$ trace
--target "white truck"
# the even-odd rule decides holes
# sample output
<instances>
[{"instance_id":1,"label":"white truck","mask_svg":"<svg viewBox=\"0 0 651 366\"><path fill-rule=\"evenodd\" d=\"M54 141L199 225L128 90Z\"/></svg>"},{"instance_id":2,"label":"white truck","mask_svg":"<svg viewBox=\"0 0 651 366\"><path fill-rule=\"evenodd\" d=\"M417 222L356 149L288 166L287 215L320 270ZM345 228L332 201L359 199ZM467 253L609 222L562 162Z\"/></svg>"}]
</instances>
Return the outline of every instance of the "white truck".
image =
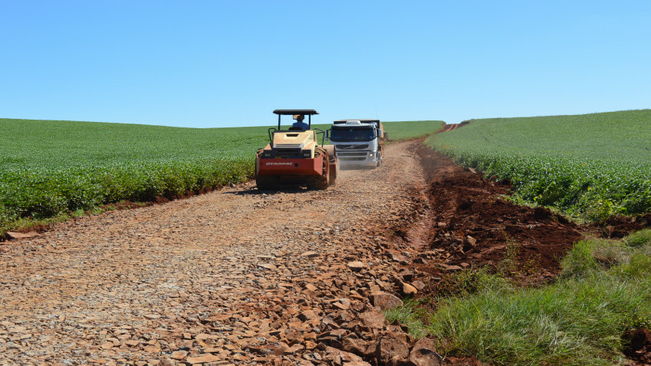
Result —
<instances>
[{"instance_id":1,"label":"white truck","mask_svg":"<svg viewBox=\"0 0 651 366\"><path fill-rule=\"evenodd\" d=\"M328 131L328 137L330 141L336 148L336 156L340 163L341 168L375 168L381 165L383 154L383 143L386 136L380 121L371 119L348 119L348 120L336 120Z\"/></svg>"}]
</instances>

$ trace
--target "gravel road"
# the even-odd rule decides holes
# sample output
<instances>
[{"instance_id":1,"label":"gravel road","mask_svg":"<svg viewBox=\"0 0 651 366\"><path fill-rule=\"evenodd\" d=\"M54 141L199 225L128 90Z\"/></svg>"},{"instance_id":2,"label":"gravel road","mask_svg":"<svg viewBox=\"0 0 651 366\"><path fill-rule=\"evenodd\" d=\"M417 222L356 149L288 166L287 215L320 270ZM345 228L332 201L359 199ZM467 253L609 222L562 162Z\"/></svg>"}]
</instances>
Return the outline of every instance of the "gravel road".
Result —
<instances>
[{"instance_id":1,"label":"gravel road","mask_svg":"<svg viewBox=\"0 0 651 366\"><path fill-rule=\"evenodd\" d=\"M0 242L0 365L207 365L268 363L293 365L342 364L346 361L368 364L350 353L336 353L332 346L351 332L361 313L367 319L356 335L377 334L388 324L375 325L379 299L372 306L373 294L394 293L400 255L385 255L394 244L391 227L406 220L418 221L425 183L421 167L413 151L417 142L388 144L383 165L379 169L342 171L336 185L324 191L291 190L259 192L253 182L167 203L131 210L113 211L60 224L34 238Z\"/></svg>"}]
</instances>

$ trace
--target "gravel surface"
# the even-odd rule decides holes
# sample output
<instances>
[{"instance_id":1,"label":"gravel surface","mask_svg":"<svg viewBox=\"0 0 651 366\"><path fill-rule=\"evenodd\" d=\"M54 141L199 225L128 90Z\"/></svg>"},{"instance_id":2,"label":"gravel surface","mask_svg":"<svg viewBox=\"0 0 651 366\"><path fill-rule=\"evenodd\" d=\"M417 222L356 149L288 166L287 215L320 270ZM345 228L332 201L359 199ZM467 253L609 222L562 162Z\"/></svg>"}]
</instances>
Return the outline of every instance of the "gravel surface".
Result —
<instances>
[{"instance_id":1,"label":"gravel surface","mask_svg":"<svg viewBox=\"0 0 651 366\"><path fill-rule=\"evenodd\" d=\"M0 243L0 365L191 365L254 364L258 363L318 365L349 362L368 363L347 352L337 353L341 339L350 334L369 339L390 327L376 317L382 305L373 296L382 293L396 294L397 273L404 258L393 251L392 227L409 219L417 223L425 184L421 166L412 151L417 142L388 144L383 164L379 169L342 171L336 185L324 191L286 190L279 192L259 191L250 183L159 205L80 218L56 226L37 237Z\"/></svg>"}]
</instances>

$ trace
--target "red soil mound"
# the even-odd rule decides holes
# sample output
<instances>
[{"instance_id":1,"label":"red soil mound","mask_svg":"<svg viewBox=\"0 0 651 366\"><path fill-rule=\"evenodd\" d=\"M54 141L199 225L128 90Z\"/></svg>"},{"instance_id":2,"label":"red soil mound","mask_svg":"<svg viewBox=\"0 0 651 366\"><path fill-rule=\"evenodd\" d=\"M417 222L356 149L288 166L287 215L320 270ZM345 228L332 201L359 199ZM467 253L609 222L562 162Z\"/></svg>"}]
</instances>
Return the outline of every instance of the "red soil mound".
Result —
<instances>
[{"instance_id":1,"label":"red soil mound","mask_svg":"<svg viewBox=\"0 0 651 366\"><path fill-rule=\"evenodd\" d=\"M428 173L429 188L428 195L433 210L429 249L445 250L449 256L446 264L467 267L497 266L506 259L511 260L514 271L510 274L525 281L536 283L554 277L560 270L559 261L576 242L583 238L581 229L575 224L544 208L536 208L514 205L501 197L509 193L510 187L509 182L492 182L470 169L461 168L449 159L438 153L423 147L418 152L425 169Z\"/></svg>"}]
</instances>

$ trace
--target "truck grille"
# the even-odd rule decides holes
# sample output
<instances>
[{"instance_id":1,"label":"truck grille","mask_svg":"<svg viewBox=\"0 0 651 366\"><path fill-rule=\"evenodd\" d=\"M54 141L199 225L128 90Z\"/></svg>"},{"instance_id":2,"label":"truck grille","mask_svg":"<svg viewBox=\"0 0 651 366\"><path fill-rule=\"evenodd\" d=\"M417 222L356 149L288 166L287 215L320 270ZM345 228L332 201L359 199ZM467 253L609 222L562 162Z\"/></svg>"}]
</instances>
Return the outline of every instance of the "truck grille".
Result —
<instances>
[{"instance_id":1,"label":"truck grille","mask_svg":"<svg viewBox=\"0 0 651 366\"><path fill-rule=\"evenodd\" d=\"M343 149L366 149L370 146L367 144L357 144L353 145L337 145L337 148L338 150Z\"/></svg>"},{"instance_id":2,"label":"truck grille","mask_svg":"<svg viewBox=\"0 0 651 366\"><path fill-rule=\"evenodd\" d=\"M365 151L359 152L351 152L337 151L337 157L343 161L363 161L367 159L369 155L369 153Z\"/></svg>"}]
</instances>

